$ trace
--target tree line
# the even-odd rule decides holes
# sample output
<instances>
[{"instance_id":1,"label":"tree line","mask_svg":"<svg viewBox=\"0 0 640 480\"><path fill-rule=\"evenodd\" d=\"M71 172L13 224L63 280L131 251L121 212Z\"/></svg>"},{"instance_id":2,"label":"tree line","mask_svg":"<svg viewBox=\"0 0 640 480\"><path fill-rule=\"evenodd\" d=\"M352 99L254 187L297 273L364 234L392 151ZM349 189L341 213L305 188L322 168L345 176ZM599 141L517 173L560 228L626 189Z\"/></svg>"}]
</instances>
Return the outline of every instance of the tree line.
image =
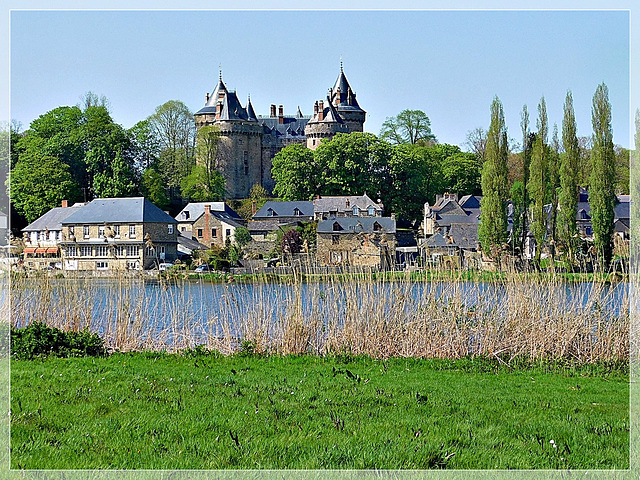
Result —
<instances>
[{"instance_id":1,"label":"tree line","mask_svg":"<svg viewBox=\"0 0 640 480\"><path fill-rule=\"evenodd\" d=\"M535 260L539 262L541 253L546 248L553 262L559 252L569 264L574 264L581 241L577 227L577 211L580 185L588 188L594 247L600 268L606 271L611 263L613 254L614 214L617 193L629 193L629 152L626 150L626 164L620 161L614 145L611 123L611 107L608 97L608 89L604 83L598 86L592 100L592 133L588 166L588 181L584 183L585 175L584 149L578 137L571 90L566 93L561 135L555 124L550 141L545 98L540 99L535 132L530 131L528 110L525 104L521 113L522 142L522 176L509 187L507 131L501 102L496 96L491 106L491 121L486 140L482 178L481 222L479 229L479 239L485 254L497 259L507 251L522 253L527 235L530 231L536 243ZM507 210L510 202L512 210L512 229L509 237L507 226Z\"/></svg>"}]
</instances>

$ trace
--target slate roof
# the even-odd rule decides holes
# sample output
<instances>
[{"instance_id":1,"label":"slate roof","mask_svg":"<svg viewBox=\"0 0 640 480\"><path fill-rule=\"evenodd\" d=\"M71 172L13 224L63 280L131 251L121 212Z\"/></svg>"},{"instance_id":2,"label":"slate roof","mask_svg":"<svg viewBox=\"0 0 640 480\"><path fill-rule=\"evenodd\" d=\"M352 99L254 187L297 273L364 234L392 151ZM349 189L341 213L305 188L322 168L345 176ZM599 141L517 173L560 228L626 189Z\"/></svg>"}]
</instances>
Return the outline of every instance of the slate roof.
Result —
<instances>
[{"instance_id":1,"label":"slate roof","mask_svg":"<svg viewBox=\"0 0 640 480\"><path fill-rule=\"evenodd\" d=\"M369 206L373 206L377 210L383 210L383 205L375 202L365 193L363 196L330 196L317 198L313 200L313 204L314 212L345 212L353 209L354 206L358 206L359 210L366 210ZM347 199L349 202L349 206L347 206Z\"/></svg>"},{"instance_id":2,"label":"slate roof","mask_svg":"<svg viewBox=\"0 0 640 480\"><path fill-rule=\"evenodd\" d=\"M396 233L396 224L395 219L388 217L340 217L319 221L317 229L318 233L344 234L355 233L375 233L374 224L379 224L383 233ZM339 230L334 230L334 223L339 225Z\"/></svg>"},{"instance_id":3,"label":"slate roof","mask_svg":"<svg viewBox=\"0 0 640 480\"><path fill-rule=\"evenodd\" d=\"M356 95L352 90L341 66L340 72L332 90L331 95L330 103L335 103L337 99L338 107L338 112L343 111L360 111L364 112L360 107L356 99ZM340 95L339 99L336 98L338 94L338 88L340 91Z\"/></svg>"},{"instance_id":4,"label":"slate roof","mask_svg":"<svg viewBox=\"0 0 640 480\"><path fill-rule=\"evenodd\" d=\"M193 239L183 236L179 231L177 238L178 244L186 249L193 251L194 250L207 250L208 247Z\"/></svg>"},{"instance_id":5,"label":"slate roof","mask_svg":"<svg viewBox=\"0 0 640 480\"><path fill-rule=\"evenodd\" d=\"M217 218L232 221L242 221L242 217L232 209L224 202L191 202L182 209L175 218L179 222L194 222L204 214L206 205L210 205L212 214ZM184 214L188 213L188 217Z\"/></svg>"},{"instance_id":6,"label":"slate roof","mask_svg":"<svg viewBox=\"0 0 640 480\"><path fill-rule=\"evenodd\" d=\"M263 127L265 134L274 135L278 137L286 136L287 137L304 137L304 129L311 117L304 117L296 115L295 117L287 116L283 118L284 123L280 125L278 117L258 117L258 121Z\"/></svg>"},{"instance_id":7,"label":"slate roof","mask_svg":"<svg viewBox=\"0 0 640 480\"><path fill-rule=\"evenodd\" d=\"M254 220L265 219L271 219L275 217L313 217L314 213L314 203L311 201L285 201L281 202L275 201L267 201L256 213L253 217ZM295 215L293 211L297 208L301 213L301 215ZM275 215L269 215L269 208L273 211Z\"/></svg>"},{"instance_id":8,"label":"slate roof","mask_svg":"<svg viewBox=\"0 0 640 480\"><path fill-rule=\"evenodd\" d=\"M69 224L92 224L115 223L156 223L175 224L178 222L172 217L143 197L130 197L128 198L115 198L95 199L62 221L62 225Z\"/></svg>"},{"instance_id":9,"label":"slate roof","mask_svg":"<svg viewBox=\"0 0 640 480\"><path fill-rule=\"evenodd\" d=\"M220 115L220 120L242 120L247 121L251 120L248 112L241 104L237 96L235 91L229 91L224 84L221 77L216 87L203 108L196 112L195 115L208 114L215 114L219 100L222 104ZM223 94L221 99L220 97L221 92ZM252 114L255 116L255 112Z\"/></svg>"},{"instance_id":10,"label":"slate roof","mask_svg":"<svg viewBox=\"0 0 640 480\"><path fill-rule=\"evenodd\" d=\"M62 228L62 221L66 220L71 215L77 212L81 208L85 206L83 203L77 203L69 207L57 207L53 208L47 212L23 229L21 230L24 232L37 231L43 231L47 230L52 231L60 231Z\"/></svg>"}]
</instances>

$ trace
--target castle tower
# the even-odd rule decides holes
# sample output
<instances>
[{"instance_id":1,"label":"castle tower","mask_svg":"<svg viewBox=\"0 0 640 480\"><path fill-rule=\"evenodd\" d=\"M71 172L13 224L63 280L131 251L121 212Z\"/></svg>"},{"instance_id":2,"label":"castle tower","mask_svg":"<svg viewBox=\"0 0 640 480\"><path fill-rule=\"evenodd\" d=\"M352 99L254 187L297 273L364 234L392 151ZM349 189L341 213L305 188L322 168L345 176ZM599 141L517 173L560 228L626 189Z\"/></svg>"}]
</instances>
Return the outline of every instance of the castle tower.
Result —
<instances>
[{"instance_id":1,"label":"castle tower","mask_svg":"<svg viewBox=\"0 0 640 480\"><path fill-rule=\"evenodd\" d=\"M326 101L321 100L314 103L314 114L307 124L304 131L306 138L306 146L311 149L315 149L323 139L330 139L337 133L362 132L367 113L361 109L356 99L356 95L351 88L343 70L341 61L340 73L333 88L329 89Z\"/></svg>"},{"instance_id":2,"label":"castle tower","mask_svg":"<svg viewBox=\"0 0 640 480\"><path fill-rule=\"evenodd\" d=\"M235 91L229 91L224 84L220 73L219 81L211 95L207 94L205 106L194 114L197 129L211 125L218 126L221 134L216 158L219 170L225 179L228 198L244 198L248 197L250 189L254 184L263 184L262 148L261 144L262 128L258 121L249 99L247 108L242 107Z\"/></svg>"}]
</instances>

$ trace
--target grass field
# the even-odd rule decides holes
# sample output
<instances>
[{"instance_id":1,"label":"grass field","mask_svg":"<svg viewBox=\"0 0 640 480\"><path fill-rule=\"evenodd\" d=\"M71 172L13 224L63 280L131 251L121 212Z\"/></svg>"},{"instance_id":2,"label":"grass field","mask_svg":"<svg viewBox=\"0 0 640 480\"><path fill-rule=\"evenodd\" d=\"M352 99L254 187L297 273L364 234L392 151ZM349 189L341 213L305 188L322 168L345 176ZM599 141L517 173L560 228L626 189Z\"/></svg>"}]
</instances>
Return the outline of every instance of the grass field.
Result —
<instances>
[{"instance_id":1,"label":"grass field","mask_svg":"<svg viewBox=\"0 0 640 480\"><path fill-rule=\"evenodd\" d=\"M18 469L419 469L624 469L629 467L629 373L625 363L602 363L574 366L546 363L507 365L485 358L450 360L400 359L377 360L366 357L268 356L241 355L227 356L193 352L173 355L150 352L112 355L107 357L53 358L11 362L11 467Z\"/></svg>"}]
</instances>

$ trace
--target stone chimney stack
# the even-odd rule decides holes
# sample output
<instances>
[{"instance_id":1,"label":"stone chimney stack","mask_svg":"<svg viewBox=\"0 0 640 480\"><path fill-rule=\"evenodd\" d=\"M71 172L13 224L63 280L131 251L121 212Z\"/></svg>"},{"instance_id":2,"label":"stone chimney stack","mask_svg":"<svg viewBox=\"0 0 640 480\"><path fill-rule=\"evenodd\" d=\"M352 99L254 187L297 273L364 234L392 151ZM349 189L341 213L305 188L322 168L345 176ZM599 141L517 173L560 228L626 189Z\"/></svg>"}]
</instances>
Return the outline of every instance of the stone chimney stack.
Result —
<instances>
[{"instance_id":1,"label":"stone chimney stack","mask_svg":"<svg viewBox=\"0 0 640 480\"><path fill-rule=\"evenodd\" d=\"M278 112L278 123L280 124L284 124L284 110L283 105L279 105Z\"/></svg>"},{"instance_id":2,"label":"stone chimney stack","mask_svg":"<svg viewBox=\"0 0 640 480\"><path fill-rule=\"evenodd\" d=\"M315 101L314 106L314 111L313 109L314 115L315 117L318 113L318 101Z\"/></svg>"},{"instance_id":3,"label":"stone chimney stack","mask_svg":"<svg viewBox=\"0 0 640 480\"><path fill-rule=\"evenodd\" d=\"M275 104L271 104L270 107L270 117L276 117L276 106Z\"/></svg>"},{"instance_id":4,"label":"stone chimney stack","mask_svg":"<svg viewBox=\"0 0 640 480\"><path fill-rule=\"evenodd\" d=\"M68 206L68 200L62 200L61 205L62 208L68 208L69 204Z\"/></svg>"},{"instance_id":5,"label":"stone chimney stack","mask_svg":"<svg viewBox=\"0 0 640 480\"><path fill-rule=\"evenodd\" d=\"M324 105L323 100L320 100L318 106L318 119L319 121L323 121L324 119Z\"/></svg>"},{"instance_id":6,"label":"stone chimney stack","mask_svg":"<svg viewBox=\"0 0 640 480\"><path fill-rule=\"evenodd\" d=\"M211 206L209 205L205 205L205 212L204 219L205 223L204 230L204 234L203 236L208 245L212 240L210 236L211 232L209 223L211 212Z\"/></svg>"},{"instance_id":7,"label":"stone chimney stack","mask_svg":"<svg viewBox=\"0 0 640 480\"><path fill-rule=\"evenodd\" d=\"M257 212L257 208L256 201L252 201L252 216L254 216Z\"/></svg>"},{"instance_id":8,"label":"stone chimney stack","mask_svg":"<svg viewBox=\"0 0 640 480\"><path fill-rule=\"evenodd\" d=\"M347 198L345 202L345 205L347 209L350 207L350 202L348 198Z\"/></svg>"}]
</instances>

